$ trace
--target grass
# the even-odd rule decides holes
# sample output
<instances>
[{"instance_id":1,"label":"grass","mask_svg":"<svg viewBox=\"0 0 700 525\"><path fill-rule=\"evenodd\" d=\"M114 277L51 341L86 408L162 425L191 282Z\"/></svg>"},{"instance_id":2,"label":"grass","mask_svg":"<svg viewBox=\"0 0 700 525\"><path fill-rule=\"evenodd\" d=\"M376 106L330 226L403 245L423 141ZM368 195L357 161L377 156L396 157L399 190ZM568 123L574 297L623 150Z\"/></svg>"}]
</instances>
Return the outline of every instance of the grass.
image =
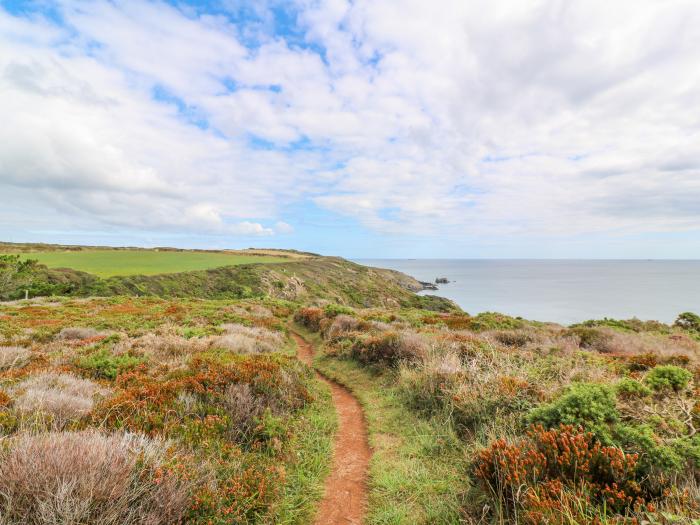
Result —
<instances>
[{"instance_id":1,"label":"grass","mask_svg":"<svg viewBox=\"0 0 700 525\"><path fill-rule=\"evenodd\" d=\"M320 337L300 327L296 328L318 348L315 364L322 373L350 389L357 397L364 408L368 424L370 444L373 454L370 464L369 481L369 507L366 521L368 525L451 524L460 523L461 497L463 493L463 474L466 470L465 460L456 444L456 437L444 421L423 419L400 402L400 394L385 375L374 373L353 361L334 359L319 353Z\"/></svg>"},{"instance_id":2,"label":"grass","mask_svg":"<svg viewBox=\"0 0 700 525\"><path fill-rule=\"evenodd\" d=\"M51 251L26 253L26 258L35 259L50 268L69 268L86 272L102 277L137 275L153 275L210 269L219 267L258 263L285 262L289 260L281 256L249 255L209 252L137 250L82 250L78 251Z\"/></svg>"},{"instance_id":3,"label":"grass","mask_svg":"<svg viewBox=\"0 0 700 525\"><path fill-rule=\"evenodd\" d=\"M288 525L312 523L317 504L323 495L324 487L323 483L329 471L333 436L337 427L337 416L331 400L330 389L323 382L315 382L312 392L318 401L306 408L301 414L293 431L294 439L290 446L295 456L287 473L287 478L282 499L272 522L278 525Z\"/></svg>"}]
</instances>

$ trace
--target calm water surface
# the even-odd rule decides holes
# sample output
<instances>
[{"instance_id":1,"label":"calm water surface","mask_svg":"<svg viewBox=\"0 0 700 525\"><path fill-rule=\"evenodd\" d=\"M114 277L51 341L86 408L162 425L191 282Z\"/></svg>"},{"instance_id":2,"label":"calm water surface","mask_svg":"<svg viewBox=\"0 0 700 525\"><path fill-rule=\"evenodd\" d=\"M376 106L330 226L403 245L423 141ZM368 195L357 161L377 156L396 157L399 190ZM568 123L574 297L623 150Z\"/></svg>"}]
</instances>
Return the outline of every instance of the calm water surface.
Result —
<instances>
[{"instance_id":1,"label":"calm water surface","mask_svg":"<svg viewBox=\"0 0 700 525\"><path fill-rule=\"evenodd\" d=\"M566 324L606 317L625 319L635 317L646 320L651 319L671 323L681 311L694 311L700 314L700 261L534 260L362 259L356 262L367 265L399 270L423 281L434 281L436 277L447 277L451 282L440 286L438 291L426 292L452 299L469 313L496 311L533 320L550 321Z\"/></svg>"}]
</instances>

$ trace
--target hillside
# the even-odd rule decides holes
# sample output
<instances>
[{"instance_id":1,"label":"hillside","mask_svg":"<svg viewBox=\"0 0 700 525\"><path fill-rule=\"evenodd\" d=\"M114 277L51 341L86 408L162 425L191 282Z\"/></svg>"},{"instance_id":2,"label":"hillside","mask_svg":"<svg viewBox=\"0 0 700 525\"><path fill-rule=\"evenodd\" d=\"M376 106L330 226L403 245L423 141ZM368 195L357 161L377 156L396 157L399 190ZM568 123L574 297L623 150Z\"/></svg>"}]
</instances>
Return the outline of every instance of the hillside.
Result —
<instances>
[{"instance_id":1,"label":"hillside","mask_svg":"<svg viewBox=\"0 0 700 525\"><path fill-rule=\"evenodd\" d=\"M224 299L260 298L266 297L308 302L323 300L356 307L417 307L441 310L458 309L450 300L431 296L420 296L414 293L423 289L422 284L413 278L395 271L367 267L336 257L325 257L294 251L251 250L236 252L236 257L246 257L243 263L183 272L167 272L176 262L169 257L161 273L151 266L151 275L115 275L104 277L71 268L51 268L43 264L36 264L31 270L32 275L4 292L5 298L22 298L27 289L31 297L56 295L79 296L112 296L116 295ZM58 251L55 247L45 252L34 246L25 246L20 251L15 244L15 252L27 259ZM132 251L102 248L102 252L118 259ZM213 252L219 263L226 262L230 252ZM205 252L173 251L175 255L185 258ZM97 249L82 250L82 254L92 256ZM139 254L146 252L152 257L154 250L133 250Z\"/></svg>"}]
</instances>

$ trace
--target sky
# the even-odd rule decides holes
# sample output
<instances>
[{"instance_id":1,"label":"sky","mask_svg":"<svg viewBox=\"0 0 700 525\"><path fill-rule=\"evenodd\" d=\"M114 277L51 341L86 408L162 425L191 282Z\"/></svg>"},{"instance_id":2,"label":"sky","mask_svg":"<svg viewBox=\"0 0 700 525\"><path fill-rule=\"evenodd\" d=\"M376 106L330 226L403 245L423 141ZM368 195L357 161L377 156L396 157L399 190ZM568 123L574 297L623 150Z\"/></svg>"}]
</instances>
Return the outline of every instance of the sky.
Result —
<instances>
[{"instance_id":1,"label":"sky","mask_svg":"<svg viewBox=\"0 0 700 525\"><path fill-rule=\"evenodd\" d=\"M282 247L357 258L700 258L700 9L698 0L434 0L339 0L89 1L0 1L0 241L213 248Z\"/></svg>"}]
</instances>

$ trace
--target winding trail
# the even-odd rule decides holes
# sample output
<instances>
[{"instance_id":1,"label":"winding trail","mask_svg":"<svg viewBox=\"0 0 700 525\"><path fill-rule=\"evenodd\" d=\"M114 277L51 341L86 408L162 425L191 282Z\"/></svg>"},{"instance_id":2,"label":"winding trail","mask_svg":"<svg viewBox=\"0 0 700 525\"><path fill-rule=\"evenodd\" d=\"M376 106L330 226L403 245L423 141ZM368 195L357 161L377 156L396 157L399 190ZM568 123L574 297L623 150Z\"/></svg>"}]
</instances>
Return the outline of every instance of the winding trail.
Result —
<instances>
[{"instance_id":1,"label":"winding trail","mask_svg":"<svg viewBox=\"0 0 700 525\"><path fill-rule=\"evenodd\" d=\"M317 376L331 387L332 400L339 418L339 427L335 438L331 471L326 480L324 496L320 503L314 525L360 525L363 521L367 503L367 472L371 453L368 443L367 427L361 405L349 390L316 372ZM291 332L297 346L297 354L300 360L313 368L313 347L297 333Z\"/></svg>"}]
</instances>

